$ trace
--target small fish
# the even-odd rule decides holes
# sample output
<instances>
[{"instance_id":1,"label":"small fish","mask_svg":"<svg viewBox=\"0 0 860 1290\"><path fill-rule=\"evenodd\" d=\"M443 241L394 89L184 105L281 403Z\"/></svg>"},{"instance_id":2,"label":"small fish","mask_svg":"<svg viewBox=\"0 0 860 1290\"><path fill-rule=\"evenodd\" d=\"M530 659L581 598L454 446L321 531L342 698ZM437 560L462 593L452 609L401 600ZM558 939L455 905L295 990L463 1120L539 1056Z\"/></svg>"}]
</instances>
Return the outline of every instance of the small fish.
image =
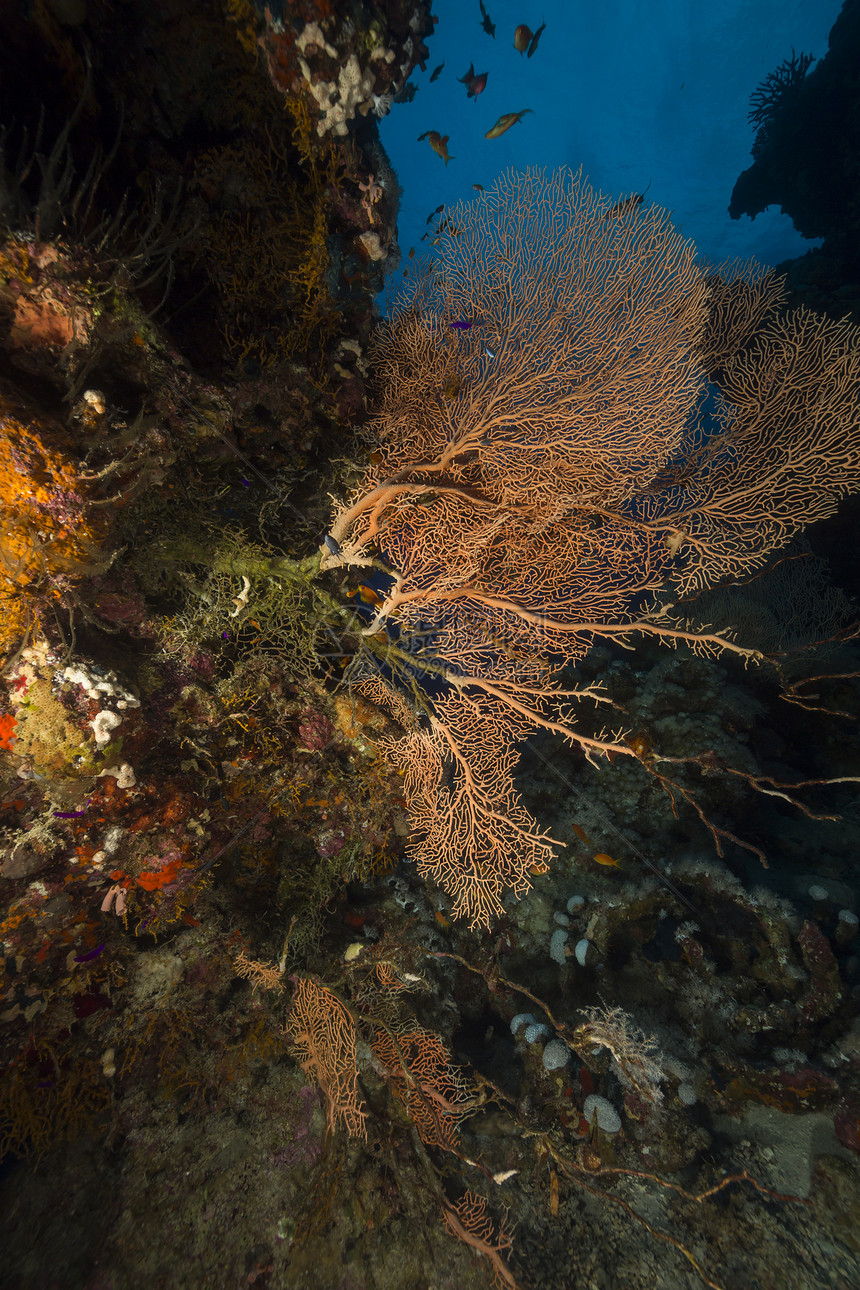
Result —
<instances>
[{"instance_id":1,"label":"small fish","mask_svg":"<svg viewBox=\"0 0 860 1290\"><path fill-rule=\"evenodd\" d=\"M456 159L448 155L447 145L449 139L448 135L442 136L436 131L428 131L417 137L418 141L422 141L426 138L435 153L446 162L446 168L450 159Z\"/></svg>"},{"instance_id":2,"label":"small fish","mask_svg":"<svg viewBox=\"0 0 860 1290\"><path fill-rule=\"evenodd\" d=\"M434 209L426 219L426 224L430 224L434 217L442 211L445 207L445 203L441 203L438 207ZM423 135L419 137L419 141L420 141L427 136Z\"/></svg>"},{"instance_id":3,"label":"small fish","mask_svg":"<svg viewBox=\"0 0 860 1290\"><path fill-rule=\"evenodd\" d=\"M652 180L649 180L649 184L641 194L634 194L629 197L622 199L610 208L608 215L623 215L637 208L643 204L644 198L651 186Z\"/></svg>"},{"instance_id":4,"label":"small fish","mask_svg":"<svg viewBox=\"0 0 860 1290\"><path fill-rule=\"evenodd\" d=\"M363 603L371 605L379 605L383 603L383 598L379 596L375 589L365 584L360 584L354 594L360 598Z\"/></svg>"},{"instance_id":5,"label":"small fish","mask_svg":"<svg viewBox=\"0 0 860 1290\"><path fill-rule=\"evenodd\" d=\"M483 326L483 323L478 320L470 320L458 319L449 323L449 327L457 330L464 331L469 330L473 327Z\"/></svg>"},{"instance_id":6,"label":"small fish","mask_svg":"<svg viewBox=\"0 0 860 1290\"><path fill-rule=\"evenodd\" d=\"M517 26L514 35L514 46L521 54L525 52L533 36L531 29L526 24L521 24Z\"/></svg>"},{"instance_id":7,"label":"small fish","mask_svg":"<svg viewBox=\"0 0 860 1290\"><path fill-rule=\"evenodd\" d=\"M340 556L341 550L339 544L335 538L330 534L326 534L324 538L324 544L330 553L336 556Z\"/></svg>"},{"instance_id":8,"label":"small fish","mask_svg":"<svg viewBox=\"0 0 860 1290\"><path fill-rule=\"evenodd\" d=\"M439 927L446 928L450 927L450 922L440 910L436 910L434 914L434 918Z\"/></svg>"},{"instance_id":9,"label":"small fish","mask_svg":"<svg viewBox=\"0 0 860 1290\"><path fill-rule=\"evenodd\" d=\"M593 845L582 827L577 824L573 824L572 829L577 838L589 845Z\"/></svg>"},{"instance_id":10,"label":"small fish","mask_svg":"<svg viewBox=\"0 0 860 1290\"><path fill-rule=\"evenodd\" d=\"M437 80L441 73L444 67L444 59L443 63L436 67L431 74L430 79L431 83Z\"/></svg>"},{"instance_id":11,"label":"small fish","mask_svg":"<svg viewBox=\"0 0 860 1290\"><path fill-rule=\"evenodd\" d=\"M494 139L499 137L512 127L514 124L518 123L525 114L533 112L533 109L525 109L521 111L503 114L485 135L486 139Z\"/></svg>"},{"instance_id":12,"label":"small fish","mask_svg":"<svg viewBox=\"0 0 860 1290\"><path fill-rule=\"evenodd\" d=\"M479 183L474 183L472 186L475 191L482 192L484 191L484 186Z\"/></svg>"},{"instance_id":13,"label":"small fish","mask_svg":"<svg viewBox=\"0 0 860 1290\"><path fill-rule=\"evenodd\" d=\"M593 860L600 865L606 867L618 867L621 863L605 853L598 853L593 856Z\"/></svg>"},{"instance_id":14,"label":"small fish","mask_svg":"<svg viewBox=\"0 0 860 1290\"><path fill-rule=\"evenodd\" d=\"M414 246L409 248L408 254L408 258L410 259L414 258L415 254L415 250Z\"/></svg>"},{"instance_id":15,"label":"small fish","mask_svg":"<svg viewBox=\"0 0 860 1290\"><path fill-rule=\"evenodd\" d=\"M495 38L495 25L491 20L489 15L483 3L483 0L479 0L482 17L482 23L480 24L485 32L492 37Z\"/></svg>"},{"instance_id":16,"label":"small fish","mask_svg":"<svg viewBox=\"0 0 860 1290\"><path fill-rule=\"evenodd\" d=\"M482 93L486 86L488 77L488 73L476 74L473 63L470 63L470 67L465 75L457 79L461 83L466 84L467 88L467 97L477 99L478 95Z\"/></svg>"},{"instance_id":17,"label":"small fish","mask_svg":"<svg viewBox=\"0 0 860 1290\"><path fill-rule=\"evenodd\" d=\"M545 20L542 24L532 36L528 49L527 56L529 60L536 51L541 35L545 29L546 25Z\"/></svg>"},{"instance_id":18,"label":"small fish","mask_svg":"<svg viewBox=\"0 0 860 1290\"><path fill-rule=\"evenodd\" d=\"M79 811L66 812L54 811L52 815L56 818L67 819L72 819L82 817L87 813L84 809Z\"/></svg>"}]
</instances>

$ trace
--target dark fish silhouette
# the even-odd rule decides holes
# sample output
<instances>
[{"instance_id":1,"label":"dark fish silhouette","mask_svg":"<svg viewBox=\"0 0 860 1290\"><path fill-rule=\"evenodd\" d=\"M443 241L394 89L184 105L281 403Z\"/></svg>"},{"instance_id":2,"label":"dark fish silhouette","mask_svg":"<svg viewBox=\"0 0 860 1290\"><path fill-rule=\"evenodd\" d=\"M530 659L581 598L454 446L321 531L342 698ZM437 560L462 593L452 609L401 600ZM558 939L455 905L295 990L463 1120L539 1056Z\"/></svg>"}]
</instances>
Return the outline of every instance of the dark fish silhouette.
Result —
<instances>
[{"instance_id":1,"label":"dark fish silhouette","mask_svg":"<svg viewBox=\"0 0 860 1290\"><path fill-rule=\"evenodd\" d=\"M652 180L649 180L649 184L642 194L634 194L626 198L621 199L611 207L607 214L615 216L622 215L637 208L642 205L645 196L650 188Z\"/></svg>"},{"instance_id":2,"label":"dark fish silhouette","mask_svg":"<svg viewBox=\"0 0 860 1290\"><path fill-rule=\"evenodd\" d=\"M528 49L527 56L530 59L536 51L541 35L545 29L546 25L545 20L542 24L532 36Z\"/></svg>"},{"instance_id":3,"label":"dark fish silhouette","mask_svg":"<svg viewBox=\"0 0 860 1290\"><path fill-rule=\"evenodd\" d=\"M489 15L483 3L483 0L479 0L482 17L482 23L480 24L485 32L492 37L495 38L495 25L491 20Z\"/></svg>"},{"instance_id":4,"label":"dark fish silhouette","mask_svg":"<svg viewBox=\"0 0 860 1290\"><path fill-rule=\"evenodd\" d=\"M442 71L444 67L444 59L443 63L436 67L431 74L430 79L431 83L437 80Z\"/></svg>"}]
</instances>

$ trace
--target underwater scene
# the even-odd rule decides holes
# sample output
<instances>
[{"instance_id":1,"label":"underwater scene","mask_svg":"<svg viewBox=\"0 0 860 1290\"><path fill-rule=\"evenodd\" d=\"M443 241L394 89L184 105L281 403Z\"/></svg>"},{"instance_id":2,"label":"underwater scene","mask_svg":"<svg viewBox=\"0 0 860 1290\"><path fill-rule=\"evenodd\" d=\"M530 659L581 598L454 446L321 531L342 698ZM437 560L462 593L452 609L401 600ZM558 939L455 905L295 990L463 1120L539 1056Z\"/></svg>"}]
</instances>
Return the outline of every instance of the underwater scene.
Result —
<instances>
[{"instance_id":1,"label":"underwater scene","mask_svg":"<svg viewBox=\"0 0 860 1290\"><path fill-rule=\"evenodd\" d=\"M2 0L0 21L0 1290L859 1290L860 1236L860 0L249 0Z\"/></svg>"}]
</instances>

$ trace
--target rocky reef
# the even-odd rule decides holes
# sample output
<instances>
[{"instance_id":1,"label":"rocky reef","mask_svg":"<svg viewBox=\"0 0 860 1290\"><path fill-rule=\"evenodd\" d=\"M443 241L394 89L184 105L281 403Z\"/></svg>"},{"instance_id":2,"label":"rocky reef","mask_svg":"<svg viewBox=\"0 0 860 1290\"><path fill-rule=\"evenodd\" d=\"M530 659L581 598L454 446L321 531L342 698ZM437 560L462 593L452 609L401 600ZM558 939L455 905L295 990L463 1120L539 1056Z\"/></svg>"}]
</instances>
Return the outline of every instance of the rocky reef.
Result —
<instances>
[{"instance_id":1,"label":"rocky reef","mask_svg":"<svg viewBox=\"0 0 860 1290\"><path fill-rule=\"evenodd\" d=\"M860 1185L860 982L856 607L832 587L815 555L798 545L763 578L689 609L759 651L758 666L647 646L595 649L567 674L570 685L600 686L636 755L593 764L548 733L530 741L515 772L525 801L560 852L489 933L470 931L403 857L410 829L402 768L383 757L398 722L348 681L373 645L374 574L319 567L334 494L349 494L369 460L362 438L376 295L397 263L398 184L376 128L424 70L434 23L428 0L208 2L48 0L0 14L0 934L4 974L0 1004L1 1284L12 1290L443 1287L850 1286L855 1276ZM770 192L789 94L774 105L748 192ZM847 264L848 224L824 228L829 254Z\"/></svg>"}]
</instances>

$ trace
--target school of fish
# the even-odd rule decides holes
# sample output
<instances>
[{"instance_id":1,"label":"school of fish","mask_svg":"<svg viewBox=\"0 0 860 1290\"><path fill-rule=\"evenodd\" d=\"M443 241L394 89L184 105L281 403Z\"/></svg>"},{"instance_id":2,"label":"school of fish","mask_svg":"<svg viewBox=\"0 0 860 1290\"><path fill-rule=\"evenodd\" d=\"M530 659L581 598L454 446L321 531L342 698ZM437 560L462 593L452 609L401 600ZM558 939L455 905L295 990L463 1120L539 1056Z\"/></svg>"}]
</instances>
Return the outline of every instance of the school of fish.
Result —
<instances>
[{"instance_id":1,"label":"school of fish","mask_svg":"<svg viewBox=\"0 0 860 1290\"><path fill-rule=\"evenodd\" d=\"M513 37L513 46L519 53L531 58L537 50L540 38L547 25L545 21L534 31L524 23L516 26ZM487 88L488 72L477 73L472 60L467 71L456 80L466 87L467 97L477 102L478 98ZM498 138L529 113L534 112L530 107L519 111L503 113L485 134L485 138L489 140ZM427 130L417 137L419 142L427 140L433 150L446 164L456 158L448 152L449 135L443 135L437 130ZM495 38L496 28L483 1L479 0L481 19L479 25L488 36ZM445 66L444 61L433 70L430 79L431 83L439 78ZM474 190L483 192L481 184L473 184ZM438 244L438 236L433 244Z\"/></svg>"}]
</instances>

